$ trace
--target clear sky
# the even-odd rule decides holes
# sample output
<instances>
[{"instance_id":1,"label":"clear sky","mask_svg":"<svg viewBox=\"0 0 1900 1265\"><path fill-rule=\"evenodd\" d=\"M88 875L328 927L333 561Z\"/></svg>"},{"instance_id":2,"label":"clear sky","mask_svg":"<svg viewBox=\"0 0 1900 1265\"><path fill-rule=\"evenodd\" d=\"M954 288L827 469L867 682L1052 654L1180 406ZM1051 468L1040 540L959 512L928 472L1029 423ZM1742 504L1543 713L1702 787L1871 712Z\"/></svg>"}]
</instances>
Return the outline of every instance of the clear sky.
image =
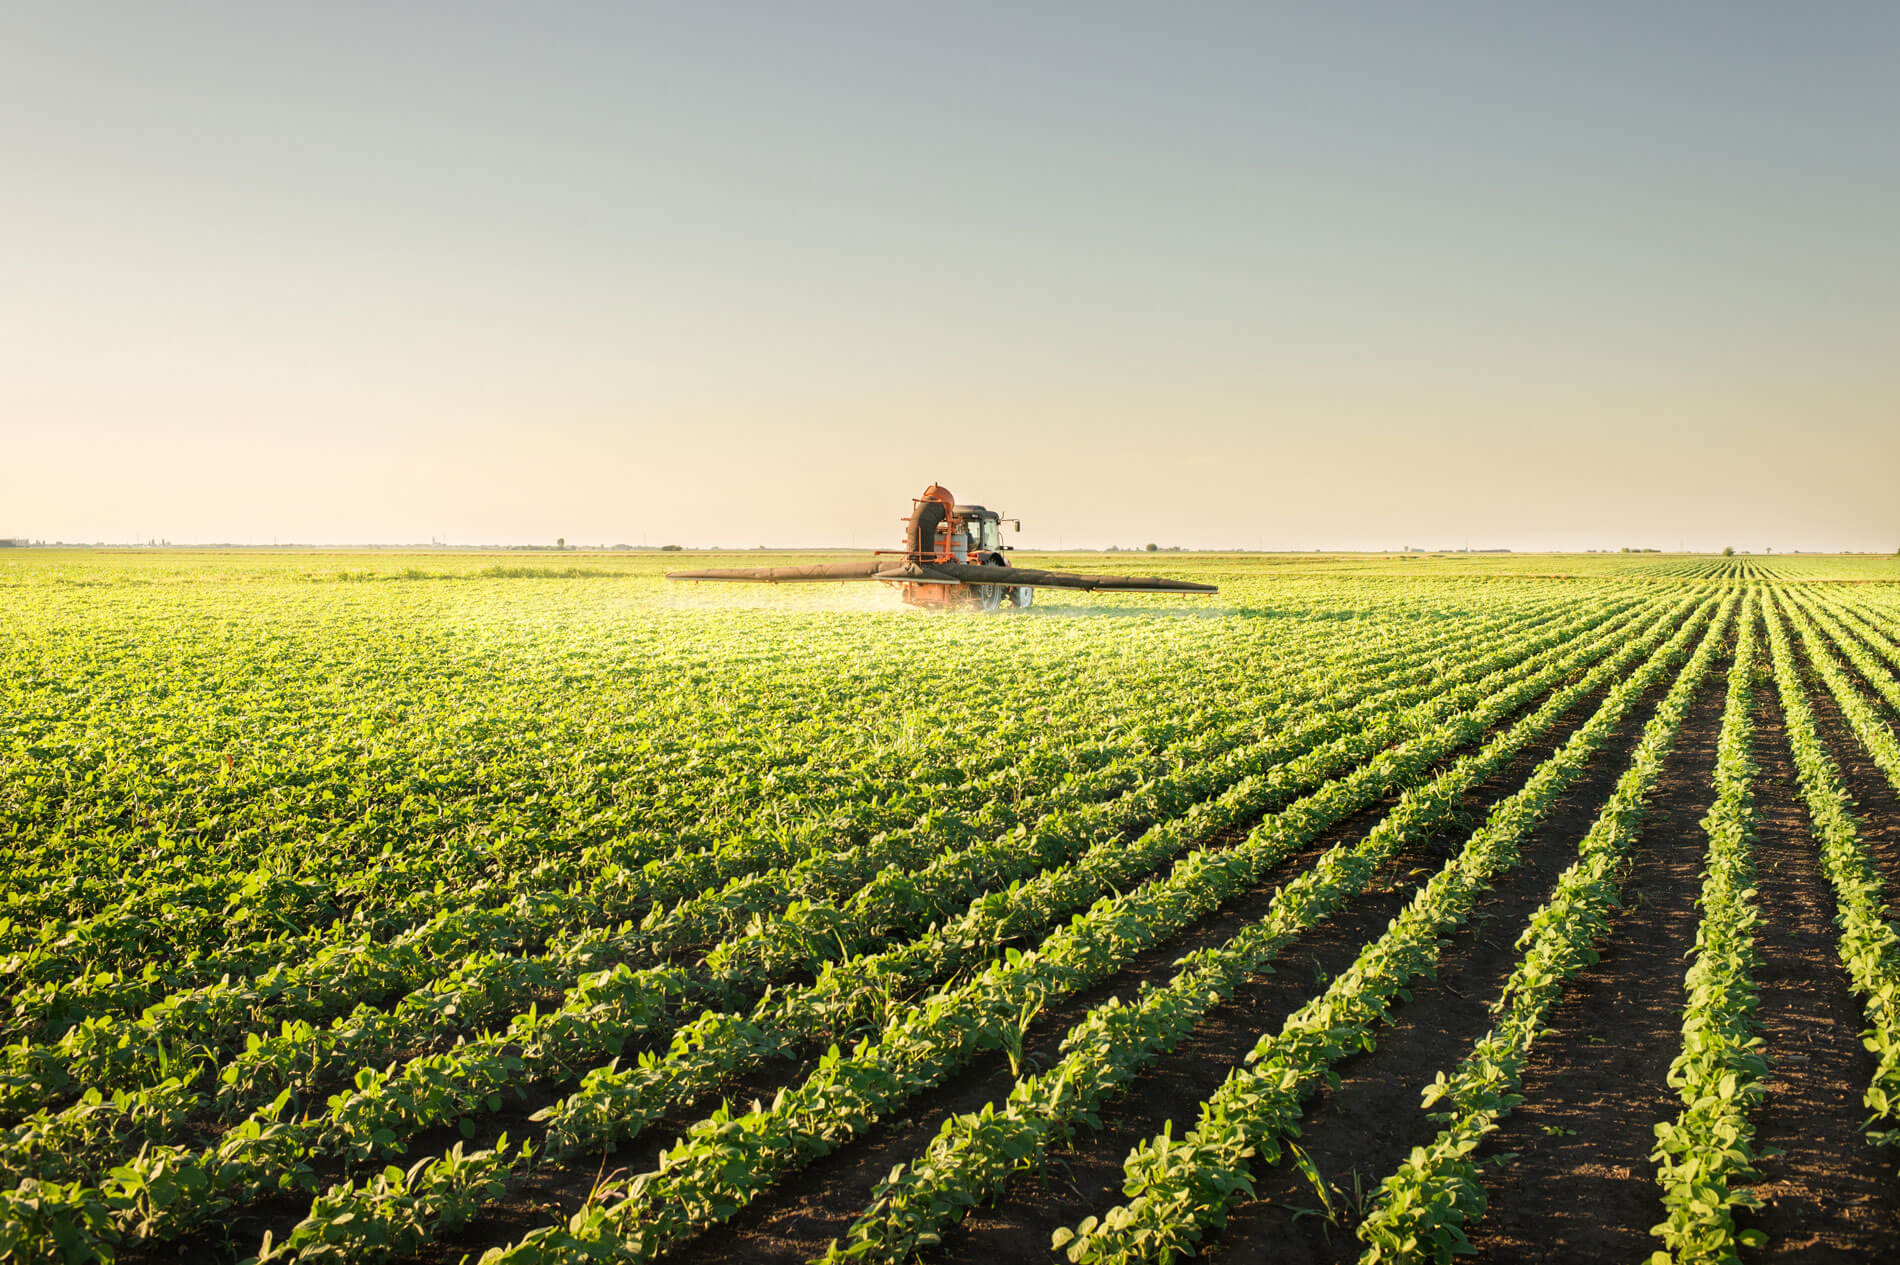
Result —
<instances>
[{"instance_id":1,"label":"clear sky","mask_svg":"<svg viewBox=\"0 0 1900 1265\"><path fill-rule=\"evenodd\" d=\"M1900 548L1900 3L1208 4L26 3L0 9L0 536L88 539L890 544L913 495L929 480L1026 519L1022 545L1670 547Z\"/></svg>"}]
</instances>

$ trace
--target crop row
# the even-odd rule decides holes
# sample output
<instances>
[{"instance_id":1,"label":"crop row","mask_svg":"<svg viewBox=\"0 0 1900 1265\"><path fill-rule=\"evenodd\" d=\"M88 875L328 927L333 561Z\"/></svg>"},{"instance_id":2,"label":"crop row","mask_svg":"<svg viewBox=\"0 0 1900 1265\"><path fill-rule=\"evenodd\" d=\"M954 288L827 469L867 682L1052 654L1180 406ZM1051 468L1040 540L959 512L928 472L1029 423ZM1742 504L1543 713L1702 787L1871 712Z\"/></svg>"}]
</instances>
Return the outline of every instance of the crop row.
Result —
<instances>
[{"instance_id":1,"label":"crop row","mask_svg":"<svg viewBox=\"0 0 1900 1265\"><path fill-rule=\"evenodd\" d=\"M1216 949L1190 954L1167 986L1145 989L1131 1006L1113 1000L1090 1012L1064 1037L1062 1059L1052 1068L1017 1082L1006 1101L948 1119L920 1158L893 1171L845 1237L828 1251L826 1261L898 1261L937 1242L943 1227L1002 1186L1015 1173L1039 1166L1047 1149L1083 1125L1094 1126L1101 1105L1136 1076L1142 1067L1189 1035L1203 1014L1275 958L1281 946L1308 930L1353 895L1417 833L1443 823L1476 774L1494 769L1506 755L1522 749L1624 665L1621 659L1606 663L1554 696L1482 755L1462 761L1426 786L1407 793L1404 803L1359 841L1342 842L1276 894L1265 915ZM1656 677L1679 658L1679 641L1614 689L1584 726L1512 796L1492 807L1487 824L1466 848L1465 871L1483 848L1501 858L1539 819ZM1425 903L1449 908L1439 889L1428 889Z\"/></svg>"},{"instance_id":2,"label":"crop row","mask_svg":"<svg viewBox=\"0 0 1900 1265\"><path fill-rule=\"evenodd\" d=\"M124 991L64 986L58 1002L62 1018L78 1020L54 1042L18 1041L6 1049L7 1100L42 1101L74 1082L107 1089L163 1069L166 1063L218 1058L232 1038L265 1023L320 1020L396 990L442 991L442 980L426 981L447 962L457 971L509 961L501 955L544 941L538 968L521 971L519 987L546 987L550 965L616 955L629 933L612 931L617 921L652 911L655 902L697 893L708 874L706 854L692 854L702 864L650 865L639 870L640 881L518 897L494 908L452 909L412 932L384 942L368 931L326 942L254 979L227 975L217 983L174 991L127 1019ZM803 876L814 870L831 881L878 868L905 852L932 852L963 838L1007 828L1027 814L1125 792L1159 763L1208 760L1252 729L1251 719L1140 760L1124 757L1080 777L1066 775L1055 790L965 820L945 813L928 816L910 828L880 834L862 847L804 858L792 868ZM642 927L642 948L665 940L663 926ZM761 859L754 849L741 861L733 848L722 855L728 863ZM462 1009L474 1023L481 1017L463 1002Z\"/></svg>"},{"instance_id":3,"label":"crop row","mask_svg":"<svg viewBox=\"0 0 1900 1265\"><path fill-rule=\"evenodd\" d=\"M256 769L273 780L250 801L240 780L253 762L240 750L236 773L215 761L198 776L180 767L141 792L114 783L156 762L141 751L87 752L84 743L111 744L113 733L93 730L20 763L25 783L40 769L54 782L91 768L104 780L10 805L9 827L59 812L6 876L14 897L0 943L24 952L37 942L83 962L90 945L50 901L64 901L75 887L73 864L95 865L118 846L59 846L84 808L159 797L173 813L190 804L193 833L154 840L133 861L142 880L129 890L117 873L97 884L130 929L162 909L170 929L190 921L199 933L223 931L233 945L283 929L268 916L279 909L301 911L298 922L325 921L339 909L385 922L408 915L391 897L485 877L456 862L465 850L454 846L411 853L404 838L386 840L374 856L335 856L332 824L338 817L375 816L388 796L403 797L391 813L439 840L479 828L480 845L465 852L478 869L500 878L585 851L545 832L497 832L475 807L511 766L556 757L534 743L531 720L510 732L476 710L443 716L475 684L458 676L443 698L393 718L378 706L357 723L325 724L327 707L302 720L344 751L325 759L316 785L300 785L295 770ZM532 794L511 785L501 809L543 808L553 798L563 811L560 835L581 834L647 860L690 840L707 847L759 805L777 806L790 824L810 818L860 835L913 817L934 799L949 807L975 807L1003 791L1017 766L1070 757L1083 744L1147 722L1140 709L1114 701L1063 718L1062 733L1049 732L1039 707L1013 706L982 685L934 671L913 649L890 664L831 680L810 670L774 686L809 707L773 707L742 688L704 707L722 672L741 688L786 657L781 653L718 660L688 688L644 695L634 715L602 716L592 704L555 722L579 724L564 767L548 771ZM298 822L312 835L270 866L248 865L229 837L232 821L268 811L271 822ZM880 733L900 711L871 713L845 728L828 719L848 698L871 686L900 701L923 684L931 707L887 741L865 743L857 729ZM1181 696L1180 717L1219 701L1219 693L1177 661L1129 666L1141 686ZM1351 645L1354 625L1315 621L1282 640L1287 650ZM234 711L223 690L269 714L284 708L267 683L218 681L218 716ZM652 786L634 812L577 811L581 799L622 799L641 783ZM377 757L391 737L429 742L429 756L402 764ZM544 664L529 666L515 692L550 674ZM471 769L463 750L505 758ZM454 728L438 733L410 731L431 718ZM181 682L159 703L169 712L188 687ZM122 697L112 719L121 726L133 710ZM969 743L957 735L993 734L995 742ZM298 804L320 787L322 803ZM513 736L509 751L488 750Z\"/></svg>"},{"instance_id":4,"label":"crop row","mask_svg":"<svg viewBox=\"0 0 1900 1265\"><path fill-rule=\"evenodd\" d=\"M1754 977L1761 960L1754 936L1761 917L1756 900L1752 811L1754 679L1758 670L1754 593L1744 604L1717 746L1714 803L1702 823L1709 842L1699 903L1702 912L1692 962L1686 975L1681 1048L1667 1075L1683 1106L1674 1120L1657 1123L1655 1152L1665 1217L1651 1232L1664 1241L1661 1262L1733 1262L1740 1246L1759 1247L1766 1239L1759 1231L1737 1229L1734 1209L1759 1206L1745 1184L1756 1175L1751 1113L1763 1094L1767 1065L1756 1020L1757 988Z\"/></svg>"},{"instance_id":5,"label":"crop row","mask_svg":"<svg viewBox=\"0 0 1900 1265\"><path fill-rule=\"evenodd\" d=\"M1900 671L1900 642L1894 641L1892 631L1882 629L1879 619L1863 608L1837 603L1831 607L1832 611L1859 635L1867 646L1886 664L1889 672Z\"/></svg>"},{"instance_id":6,"label":"crop row","mask_svg":"<svg viewBox=\"0 0 1900 1265\"><path fill-rule=\"evenodd\" d=\"M360 1072L358 1090L335 1101L326 1117L306 1123L283 1122L268 1109L233 1129L210 1151L199 1153L157 1147L115 1172L103 1191L74 1186L59 1190L70 1209L106 1208L109 1222L130 1222L144 1233L169 1232L222 1206L232 1194L302 1171L300 1156L313 1144L377 1150L398 1144L396 1129L376 1122L417 1125L448 1110L460 1115L493 1094L480 1085L512 1085L523 1066L507 1049L518 1044L549 1070L604 1039L618 1045L628 1025L652 1014L653 989L621 967L585 984L576 1004L545 1016L529 1014L525 1031L519 1025L484 1058L467 1049L413 1061L403 1074ZM44 1202L51 1199L52 1184L39 1184L32 1193ZM272 1107L280 1113L286 1104L282 1099Z\"/></svg>"},{"instance_id":7,"label":"crop row","mask_svg":"<svg viewBox=\"0 0 1900 1265\"><path fill-rule=\"evenodd\" d=\"M23 671L8 680L15 745L0 744L12 865L0 868L13 924L0 938L64 938L55 921L78 889L114 903L128 896L125 872L139 874L131 899L183 908L195 898L173 882L311 881L359 914L401 888L463 887L636 835L653 845L715 829L734 804L776 803L789 823L838 815L843 829L897 797L963 796L974 774L1154 718L1144 699L1170 695L1172 716L1186 717L1222 701L1224 678L1194 669L1225 659L1244 665L1269 634L1274 654L1388 638L1429 623L1443 601L1420 588L1390 603L1351 598L1348 619L1283 608L1269 623L1193 629L1194 653L1115 657L1113 685L1079 714L1064 706L1067 682L1018 672L1006 691L944 668L936 640L897 635L867 664L862 630L804 621L797 646L731 638L723 621L693 621L710 650L671 637L624 657L625 629L584 654L478 626L475 637L405 629L398 639L376 614L315 635L200 626L189 619L120 630L91 610L83 636L57 624L20 644ZM1064 635L1046 653L1078 683L1107 649ZM234 938L270 934L276 923L232 919ZM244 840L248 831L276 838L261 854ZM1535 610L1537 602L1489 602L1493 609ZM442 846L411 850L408 840L423 833ZM630 692L638 707L608 706L605 699ZM865 710L867 693L891 705Z\"/></svg>"},{"instance_id":8,"label":"crop row","mask_svg":"<svg viewBox=\"0 0 1900 1265\"><path fill-rule=\"evenodd\" d=\"M893 951L854 959L826 972L811 987L767 997L749 1019L734 1013L710 1013L680 1032L664 1057L643 1056L632 1068L612 1064L587 1075L580 1091L541 1114L548 1124L546 1155L558 1159L586 1146L606 1146L630 1136L667 1108L703 1094L724 1080L810 1039L810 1034L827 1030L845 1040L891 1002L971 958L985 959L1004 935L1044 927L1104 890L1138 880L1196 836L1204 838L1246 820L1302 785L1314 785L1376 752L1389 735L1363 731L1286 764L1264 761L1268 776L1250 779L1213 803L1196 806L1184 818L1154 828L1132 844L1105 839L1091 847L1078 863L1047 872L1034 882L978 899L960 920ZM438 1173L426 1168L411 1181L409 1193L367 1208L368 1191L343 1187L326 1193L291 1237L298 1245L345 1242L365 1251L364 1232L382 1233L390 1216L408 1217L418 1191L434 1190ZM1466 690L1441 695L1408 728L1442 712ZM1467 688L1480 697L1493 678ZM422 1231L408 1224L408 1238Z\"/></svg>"},{"instance_id":9,"label":"crop row","mask_svg":"<svg viewBox=\"0 0 1900 1265\"><path fill-rule=\"evenodd\" d=\"M1631 849L1638 836L1647 801L1694 693L1718 650L1720 629L1712 629L1696 659L1691 662L1646 728L1631 763L1579 847L1579 860L1562 873L1545 903L1533 913L1519 942L1520 958L1493 1008L1501 1017L1449 1074L1441 1072L1425 1090L1424 1105L1445 1104L1436 1115L1444 1127L1382 1182L1371 1211L1356 1231L1367 1247L1361 1262L1444 1260L1469 1247L1465 1227L1481 1216L1488 1202L1475 1151L1516 1103L1524 1065L1567 981L1598 959L1595 947L1607 931Z\"/></svg>"},{"instance_id":10,"label":"crop row","mask_svg":"<svg viewBox=\"0 0 1900 1265\"><path fill-rule=\"evenodd\" d=\"M1515 843L1542 798L1520 792L1414 900L1322 993L1261 1040L1202 1107L1198 1124L1177 1141L1169 1130L1132 1151L1125 1166L1128 1201L1057 1236L1072 1261L1100 1262L1164 1259L1189 1250L1249 1190L1252 1161L1275 1162L1302 1119L1304 1099L1323 1083L1337 1060L1372 1045L1372 1030L1411 979L1433 967L1447 930L1461 921L1494 875L1516 859ZM1533 915L1521 944L1525 956L1504 989L1499 1010L1506 1016L1448 1079L1441 1073L1425 1100L1449 1099L1449 1127L1383 1185L1375 1211L1360 1228L1374 1259L1417 1257L1421 1244L1441 1244L1444 1256L1465 1245L1461 1224L1482 1210L1482 1190L1469 1154L1508 1106L1519 1066L1564 978L1595 958L1589 944L1605 926L1618 870L1695 689L1715 658L1731 607L1730 598L1645 728L1629 766L1580 847L1580 859L1560 876L1551 900ZM1568 767L1579 768L1597 748L1586 741ZM1684 647L1693 628L1685 625L1674 646Z\"/></svg>"},{"instance_id":11,"label":"crop row","mask_svg":"<svg viewBox=\"0 0 1900 1265\"><path fill-rule=\"evenodd\" d=\"M1808 809L1812 832L1819 846L1821 866L1835 894L1839 957L1867 1015L1868 1027L1862 1038L1875 1060L1875 1071L1864 1095L1875 1140L1890 1144L1900 1141L1900 936L1886 917L1886 884L1868 849L1837 766L1822 741L1779 610L1770 602L1764 607L1775 677L1801 792Z\"/></svg>"},{"instance_id":12,"label":"crop row","mask_svg":"<svg viewBox=\"0 0 1900 1265\"><path fill-rule=\"evenodd\" d=\"M112 916L64 929L52 943L58 950L16 961L13 1030L45 1040L64 1026L101 1014L126 1013L191 992L174 1003L196 1011L242 1011L275 1018L320 1018L326 1006L352 1004L418 976L420 959L454 959L478 951L517 951L566 926L606 926L663 902L803 862L808 868L840 866L838 837L765 828L737 830L718 847L681 846L665 857L597 848L577 862L558 858L523 867L503 883L432 892L406 914L420 921L390 940L388 926L348 920L245 941L232 953L199 954L187 962L127 971L72 970L73 961L88 956L83 944L108 945L119 959L133 961L152 947ZM1089 793L1072 780L1079 774L1113 786L1139 767L1132 752L1154 751L1156 740L1137 734L1133 749L1062 750L1044 767L1022 752L1009 798L994 798L966 820L939 803L907 826L949 835L1014 824L1024 790L1053 790ZM1360 670L1372 678L1406 648L1385 648L1319 663L1286 682L1284 705L1262 716L1262 724L1285 720L1302 703L1322 702L1341 671ZM295 922L303 911L296 905L273 907L268 893L245 888L250 918ZM1192 727L1183 759L1205 759L1219 736ZM1470 631L1482 637L1522 623L1501 621ZM167 945L174 947L181 932L167 917ZM1245 728L1245 720L1219 727L1231 734ZM1450 644L1450 634L1428 640L1427 646ZM874 834L859 842L854 852L878 840ZM1180 729L1156 737L1176 741Z\"/></svg>"},{"instance_id":13,"label":"crop row","mask_svg":"<svg viewBox=\"0 0 1900 1265\"><path fill-rule=\"evenodd\" d=\"M993 701L953 681L942 682L933 710L942 722L904 735L905 745L870 763L864 748L816 719L830 699L811 696L815 709L763 716L753 708L729 708L730 737L672 724L700 689L646 695L632 717L552 717L588 755L515 784L525 766L558 763L556 753L535 743L536 717L500 713L484 663L449 685L443 698L366 708L347 718L319 705L294 713L297 730L312 725L321 744L300 759L290 745L291 727L260 744L216 742L229 759L197 772L170 750L115 750L111 729L48 742L44 757L23 767L70 784L45 793L43 806L22 805L15 824L54 812L49 828L80 830L92 806L154 799L181 817L179 830L147 839L136 858L145 880L129 894L115 876L75 873L126 853L106 838L84 848L42 848L26 854L11 880L9 941L62 938L68 922L92 908L221 908L227 891L258 878L313 880L344 909L376 909L390 894L531 865L550 851L573 853L572 836L656 845L720 828L727 806L767 795L801 810L849 777L866 797L859 805L873 821L902 787L896 754L922 788L956 797L966 783L1006 761L1007 749L958 747L949 736L967 725L1012 727ZM239 823L267 812L274 820L300 823L319 834L300 850L310 862L277 869L252 864ZM401 823L456 844L465 832L475 846L414 855L392 838L365 856L358 836L383 834L383 823ZM267 717L286 706L265 683L218 682L221 695ZM420 659L375 689L383 697L420 673L426 682L433 659ZM532 830L553 806L560 812L559 835ZM756 662L721 665L742 681L767 666ZM122 699L111 720L122 726L140 712ZM106 819L136 840L146 832L121 816ZM644 784L637 816L618 807ZM175 718L183 688L162 697L166 712ZM532 699L537 668L515 687ZM427 752L389 750L396 742L427 744ZM523 830L496 830L488 814ZM292 675L280 683L294 690L304 683ZM470 687L487 692L477 708ZM71 786L76 772L94 776Z\"/></svg>"},{"instance_id":14,"label":"crop row","mask_svg":"<svg viewBox=\"0 0 1900 1265\"><path fill-rule=\"evenodd\" d=\"M1238 753L1241 759L1179 769L1137 794L1051 822L1029 835L1006 834L989 845L945 852L919 874L888 870L856 901L857 925L839 912L815 922L823 907L807 904L774 934L772 924L754 928L710 961L711 974L671 968L603 973L610 994L626 998L676 995L675 1011L697 997L712 999L767 981L810 960L811 953L866 940L877 927L889 932L968 897L968 887L1055 860L1091 840L1109 837L1179 806L1230 778L1258 772L1312 748L1338 725L1322 718ZM375 1053L425 1038L432 1026L495 1011L511 979L548 980L584 961L577 953L565 961L529 963L530 973L501 974L509 960L484 955L464 980L454 976L412 996L421 1002L388 1011L360 1010L327 1030L288 1024L282 1034L253 1039L244 1053L223 1068L216 1099L221 1114L289 1088L304 1095L338 1072L376 1062ZM143 1121L148 1136L164 1122L181 1119L201 1102L196 1087L180 1081L107 1101L93 1095L68 1112L36 1118L15 1133L7 1150L16 1169L28 1168L31 1154L54 1154L71 1169L109 1140L114 1117L122 1130ZM1383 714L1383 707L1406 692L1386 691L1343 713L1349 721L1375 717L1379 723L1353 736L1359 743L1407 731L1408 716ZM583 942L596 953L639 948L646 929L623 928L612 936ZM494 1041L505 1045L526 1023L559 1023L558 1013L517 1017ZM602 987L582 988L568 1003L584 1011L601 1005ZM654 1006L642 1006L633 1013L649 1024L655 1020ZM1537 647L1534 643L1498 653L1505 660ZM821 927L821 934L786 934L801 925ZM1421 715L1445 705L1434 699Z\"/></svg>"},{"instance_id":15,"label":"crop row","mask_svg":"<svg viewBox=\"0 0 1900 1265\"><path fill-rule=\"evenodd\" d=\"M1168 872L1121 896L1105 897L1030 952L1012 951L968 983L941 990L893 1018L874 1039L862 1040L848 1052L835 1047L800 1085L781 1090L771 1104L746 1113L715 1112L662 1155L659 1170L635 1177L625 1188L601 1192L565 1227L547 1227L487 1259L512 1262L591 1259L605 1250L620 1259L645 1259L708 1222L722 1220L788 1172L856 1136L872 1121L943 1079L979 1054L1005 1048L1039 1009L1117 971L1136 953L1168 938L1251 886L1327 827L1375 798L1381 786L1410 787L1451 748L1473 738L1569 673L1561 664L1447 723L1450 729L1407 743L1258 825L1244 842L1226 850L1195 850Z\"/></svg>"},{"instance_id":16,"label":"crop row","mask_svg":"<svg viewBox=\"0 0 1900 1265\"><path fill-rule=\"evenodd\" d=\"M1863 677L1894 708L1900 711L1900 684L1868 654L1862 644L1808 603L1788 602L1788 612L1799 633L1808 659L1826 684L1862 745L1896 791L1900 791L1900 744L1891 727L1876 714L1835 657L1834 650L1841 650Z\"/></svg>"},{"instance_id":17,"label":"crop row","mask_svg":"<svg viewBox=\"0 0 1900 1265\"><path fill-rule=\"evenodd\" d=\"M61 1019L76 1007L69 979L73 962L85 963L84 977L105 976L127 998L146 998L200 981L255 974L316 944L348 937L377 942L396 932L441 935L426 924L471 903L503 908L519 896L560 889L580 877L719 853L731 840L763 835L773 858L806 855L904 825L929 814L967 811L976 806L1007 806L1036 785L1102 766L1144 743L1145 735L1134 734L1064 749L1025 747L991 760L1000 767L950 786L926 782L901 795L879 794L874 783L861 786L861 807L811 814L823 830L783 828L788 801L769 796L733 805L752 809L750 816L715 815L685 835L626 832L579 856L545 855L533 863L503 868L497 878L448 886L427 882L374 917L359 906L344 916L345 904L330 882L300 875L216 868L169 883L145 882L129 897L79 921L41 920L36 944L21 949L14 962L15 989L38 987L37 993L15 1001L16 1023L37 1012ZM117 977L139 964L152 964L152 971ZM112 996L96 985L87 994ZM167 955L180 959L158 968Z\"/></svg>"},{"instance_id":18,"label":"crop row","mask_svg":"<svg viewBox=\"0 0 1900 1265\"><path fill-rule=\"evenodd\" d=\"M981 680L942 672L939 647L900 629L868 630L831 621L802 620L796 641L739 639L731 616L626 624L608 617L556 630L553 653L535 630L482 619L456 627L395 627L383 602L338 619L327 597L316 619L285 606L254 622L150 619L144 603L130 602L137 617L113 625L104 592L84 624L29 629L23 642L22 732L49 745L56 763L19 762L18 773L44 772L42 798L20 802L5 827L21 843L85 826L84 809L144 800L190 801L189 825L152 859L157 880L190 874L189 862L250 865L243 823L261 817L341 824L342 813L392 794L415 797L435 828L458 828L514 775L528 773L540 793L516 805L524 825L546 817L551 802L565 814L563 845L626 790L639 794L641 816L689 829L724 800L720 787L770 788L796 801L841 773L876 772L859 758L872 753L926 785L970 756L988 760L1037 734L1033 716L1010 721L1010 708ZM84 851L25 847L3 878L8 891L30 890L35 873L74 876L61 862L109 863L120 847L105 837ZM1117 668L1148 687L1172 690L1191 708L1219 698L1179 658L1156 657ZM184 780L195 768L170 765L183 752L162 729L133 753L109 749L113 731L161 716L214 754L197 767L219 776ZM905 705L836 724L836 710L870 692ZM1291 643L1346 630L1326 619L1295 618L1278 629ZM1009 741L999 750L958 743L956 734L999 723ZM1248 629L1211 627L1200 638L1240 651L1256 639ZM1146 711L1106 698L1095 717L1108 724ZM375 859L322 838L315 853L332 861ZM248 806L230 796L270 776L269 799ZM774 678L780 696L767 699L743 687L765 674ZM597 702L621 686L631 687L636 710ZM866 631L884 634L872 660L864 656ZM273 770L258 759L302 755ZM124 892L107 872L106 894Z\"/></svg>"}]
</instances>

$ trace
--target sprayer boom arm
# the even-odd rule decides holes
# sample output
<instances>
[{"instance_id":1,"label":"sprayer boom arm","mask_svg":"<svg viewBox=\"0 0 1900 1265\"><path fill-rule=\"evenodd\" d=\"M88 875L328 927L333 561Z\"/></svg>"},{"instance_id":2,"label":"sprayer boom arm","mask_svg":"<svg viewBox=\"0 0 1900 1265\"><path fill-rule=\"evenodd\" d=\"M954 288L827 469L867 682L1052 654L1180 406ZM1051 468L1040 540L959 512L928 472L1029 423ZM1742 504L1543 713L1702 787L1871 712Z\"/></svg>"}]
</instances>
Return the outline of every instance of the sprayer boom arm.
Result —
<instances>
[{"instance_id":1,"label":"sprayer boom arm","mask_svg":"<svg viewBox=\"0 0 1900 1265\"><path fill-rule=\"evenodd\" d=\"M800 566L741 568L724 568L668 573L668 578L675 580L743 581L774 583L797 582L833 582L874 579L879 571L891 569L893 562L887 558L871 558L846 562Z\"/></svg>"},{"instance_id":2,"label":"sprayer boom arm","mask_svg":"<svg viewBox=\"0 0 1900 1265\"><path fill-rule=\"evenodd\" d=\"M1216 586L1154 577L1132 577L1066 573L1030 568L983 566L954 562L913 562L884 557L836 563L801 566L714 569L668 573L669 580L745 581L770 583L878 580L887 582L975 584L1111 592L1217 592Z\"/></svg>"},{"instance_id":3,"label":"sprayer boom arm","mask_svg":"<svg viewBox=\"0 0 1900 1265\"><path fill-rule=\"evenodd\" d=\"M1160 591L1210 593L1218 591L1216 586L1156 577L1134 577L1069 573L1018 567L999 568L951 562L924 564L925 569L935 571L961 582L975 584L1006 584L1019 587L1050 588L1110 592L1156 592Z\"/></svg>"}]
</instances>

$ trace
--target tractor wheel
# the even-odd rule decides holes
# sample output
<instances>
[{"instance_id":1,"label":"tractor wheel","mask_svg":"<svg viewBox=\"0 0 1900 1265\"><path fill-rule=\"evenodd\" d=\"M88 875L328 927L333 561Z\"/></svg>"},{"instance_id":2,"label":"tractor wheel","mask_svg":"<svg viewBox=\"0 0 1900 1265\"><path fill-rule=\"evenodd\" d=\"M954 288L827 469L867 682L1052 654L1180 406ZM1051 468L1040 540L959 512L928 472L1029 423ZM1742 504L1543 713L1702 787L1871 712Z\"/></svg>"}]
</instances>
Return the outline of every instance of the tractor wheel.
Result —
<instances>
[{"instance_id":1,"label":"tractor wheel","mask_svg":"<svg viewBox=\"0 0 1900 1265\"><path fill-rule=\"evenodd\" d=\"M1006 595L1009 601L1017 608L1027 608L1032 604L1033 600L1034 589L1028 586L1012 586L1007 589Z\"/></svg>"},{"instance_id":2,"label":"tractor wheel","mask_svg":"<svg viewBox=\"0 0 1900 1265\"><path fill-rule=\"evenodd\" d=\"M972 586L976 593L980 609L986 612L996 611L1000 606L1008 586L999 584L979 584ZM1007 565L999 557L993 555L984 562L985 567L991 566L1002 567Z\"/></svg>"}]
</instances>

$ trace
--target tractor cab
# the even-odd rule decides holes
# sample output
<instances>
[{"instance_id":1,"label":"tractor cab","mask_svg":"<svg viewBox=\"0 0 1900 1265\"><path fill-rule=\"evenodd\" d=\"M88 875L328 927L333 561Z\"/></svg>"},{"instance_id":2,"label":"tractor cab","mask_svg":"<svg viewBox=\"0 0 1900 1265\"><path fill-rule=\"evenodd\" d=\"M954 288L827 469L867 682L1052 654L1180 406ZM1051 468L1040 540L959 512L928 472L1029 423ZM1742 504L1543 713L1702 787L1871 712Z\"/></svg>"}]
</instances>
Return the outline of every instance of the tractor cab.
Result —
<instances>
[{"instance_id":1,"label":"tractor cab","mask_svg":"<svg viewBox=\"0 0 1900 1265\"><path fill-rule=\"evenodd\" d=\"M997 512L975 505L955 505L952 510L948 546L951 556L958 561L971 561L972 555L998 553L1006 549L1002 542L1002 520Z\"/></svg>"}]
</instances>

